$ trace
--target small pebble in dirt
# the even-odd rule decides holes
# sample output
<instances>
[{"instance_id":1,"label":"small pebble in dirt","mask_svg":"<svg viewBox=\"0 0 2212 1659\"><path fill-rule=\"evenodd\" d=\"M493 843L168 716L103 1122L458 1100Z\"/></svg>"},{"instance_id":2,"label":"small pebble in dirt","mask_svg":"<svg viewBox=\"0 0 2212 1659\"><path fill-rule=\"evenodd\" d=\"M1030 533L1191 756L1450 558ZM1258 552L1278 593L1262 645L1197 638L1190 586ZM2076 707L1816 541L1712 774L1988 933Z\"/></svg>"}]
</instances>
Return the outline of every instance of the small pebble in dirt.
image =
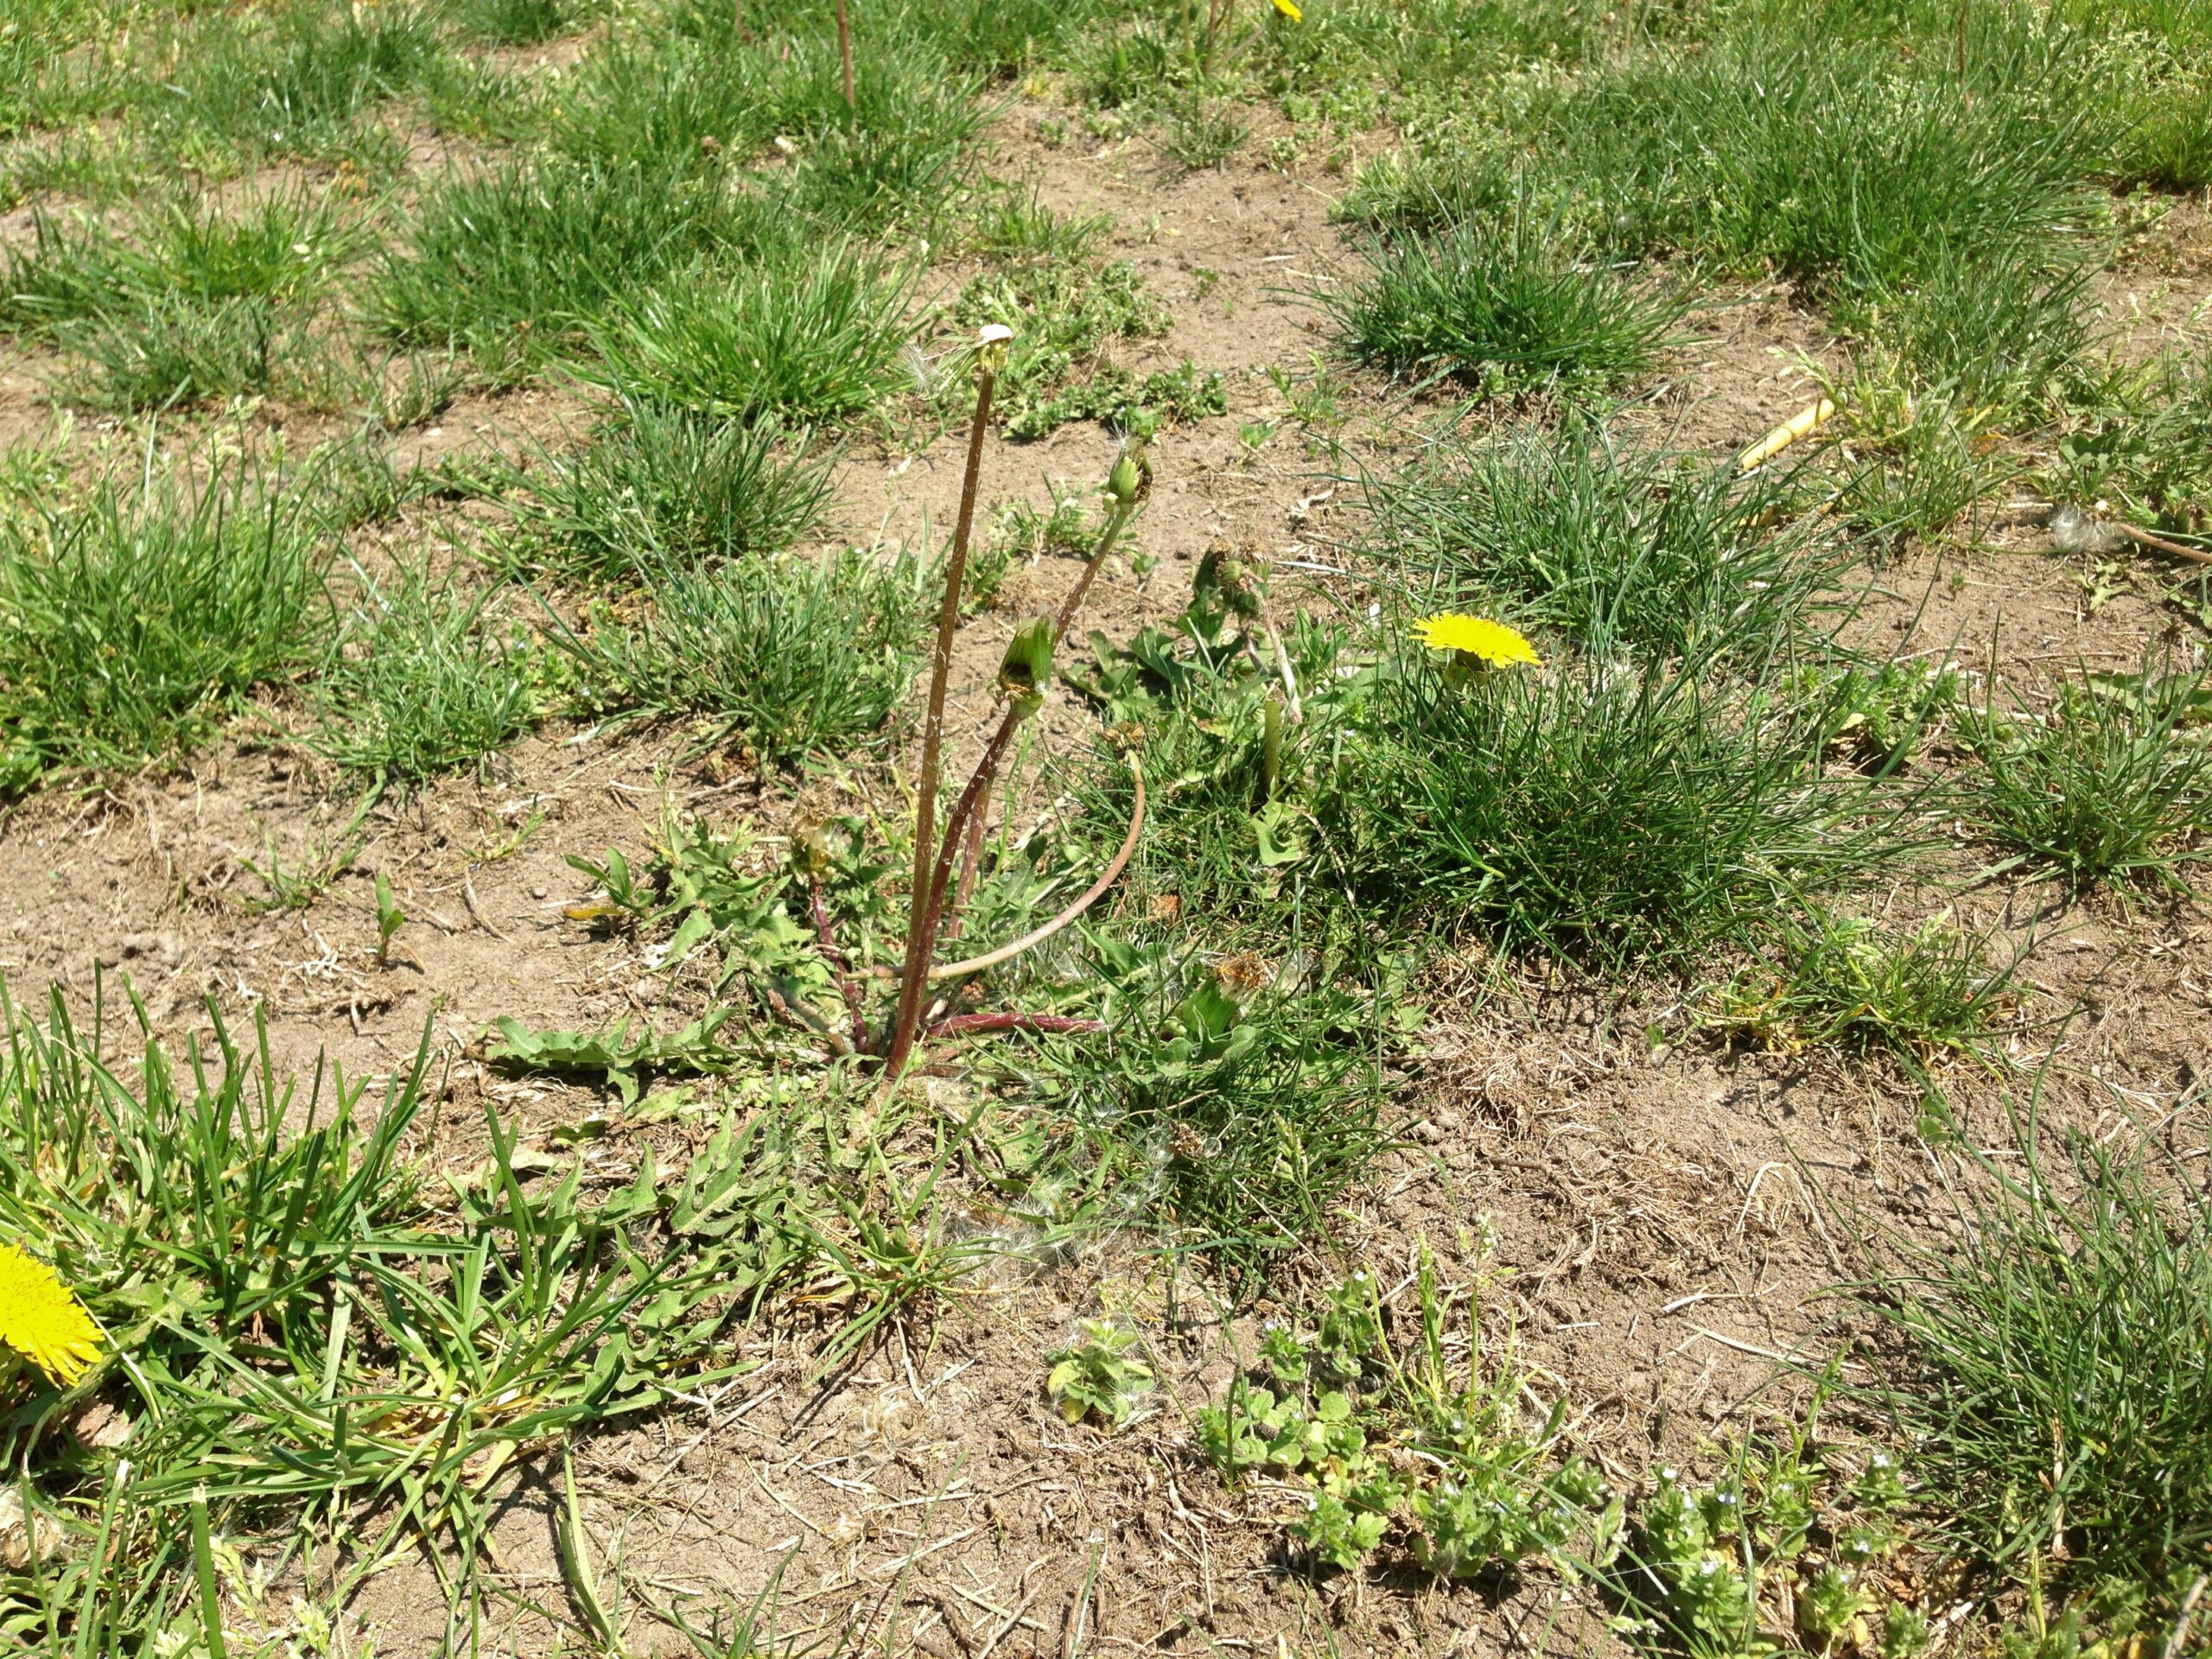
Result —
<instances>
[{"instance_id":1,"label":"small pebble in dirt","mask_svg":"<svg viewBox=\"0 0 2212 1659\"><path fill-rule=\"evenodd\" d=\"M533 885L530 890L531 897L536 899L544 899L547 896L547 888L542 885Z\"/></svg>"}]
</instances>

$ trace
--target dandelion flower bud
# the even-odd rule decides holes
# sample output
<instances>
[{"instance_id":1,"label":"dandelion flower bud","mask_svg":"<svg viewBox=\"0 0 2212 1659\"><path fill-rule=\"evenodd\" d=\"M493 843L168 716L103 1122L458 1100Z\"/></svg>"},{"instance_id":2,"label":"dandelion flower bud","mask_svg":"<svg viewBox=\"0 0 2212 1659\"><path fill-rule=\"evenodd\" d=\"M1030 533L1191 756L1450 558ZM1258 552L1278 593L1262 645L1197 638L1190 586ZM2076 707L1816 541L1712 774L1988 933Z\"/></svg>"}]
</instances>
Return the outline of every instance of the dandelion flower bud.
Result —
<instances>
[{"instance_id":1,"label":"dandelion flower bud","mask_svg":"<svg viewBox=\"0 0 2212 1659\"><path fill-rule=\"evenodd\" d=\"M998 683L1002 692L1015 702L1018 710L1025 718L1041 704L1044 688L1051 679L1053 665L1054 626L1051 617L1040 617L1017 633L1008 645L1001 664Z\"/></svg>"}]
</instances>

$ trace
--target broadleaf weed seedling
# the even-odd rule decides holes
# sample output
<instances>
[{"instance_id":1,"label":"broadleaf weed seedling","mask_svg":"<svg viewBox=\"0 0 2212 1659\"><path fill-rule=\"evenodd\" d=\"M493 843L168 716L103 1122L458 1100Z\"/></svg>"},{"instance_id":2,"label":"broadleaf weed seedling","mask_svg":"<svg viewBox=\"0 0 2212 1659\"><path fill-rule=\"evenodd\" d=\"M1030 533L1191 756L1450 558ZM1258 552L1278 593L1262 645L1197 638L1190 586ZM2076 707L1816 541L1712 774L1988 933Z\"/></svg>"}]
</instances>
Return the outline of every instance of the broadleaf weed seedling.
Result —
<instances>
[{"instance_id":1,"label":"broadleaf weed seedling","mask_svg":"<svg viewBox=\"0 0 2212 1659\"><path fill-rule=\"evenodd\" d=\"M1073 1426L1094 1413L1111 1429L1119 1430L1135 1419L1155 1385L1151 1365L1131 1353L1139 1338L1111 1319L1084 1319L1079 1321L1076 1340L1046 1356L1051 1367L1046 1383L1046 1392L1065 1421Z\"/></svg>"},{"instance_id":2,"label":"broadleaf weed seedling","mask_svg":"<svg viewBox=\"0 0 2212 1659\"><path fill-rule=\"evenodd\" d=\"M1356 1570L1401 1526L1413 1555L1427 1570L1445 1579L1486 1575L1540 1554L1560 1559L1574 1540L1618 1525L1596 1474L1577 1458L1560 1455L1563 1402L1533 1435L1522 1423L1523 1376L1509 1351L1497 1361L1487 1361L1471 1301L1470 1355L1464 1376L1446 1362L1445 1326L1450 1301L1424 1245L1418 1273L1417 1337L1407 1344L1390 1340L1376 1281L1363 1269L1327 1291L1313 1325L1276 1321L1262 1330L1260 1358L1269 1382L1257 1387L1241 1371L1231 1379L1223 1404L1200 1408L1195 1422L1199 1446L1233 1486L1248 1473L1265 1473L1305 1491L1306 1511L1288 1528L1322 1562Z\"/></svg>"}]
</instances>

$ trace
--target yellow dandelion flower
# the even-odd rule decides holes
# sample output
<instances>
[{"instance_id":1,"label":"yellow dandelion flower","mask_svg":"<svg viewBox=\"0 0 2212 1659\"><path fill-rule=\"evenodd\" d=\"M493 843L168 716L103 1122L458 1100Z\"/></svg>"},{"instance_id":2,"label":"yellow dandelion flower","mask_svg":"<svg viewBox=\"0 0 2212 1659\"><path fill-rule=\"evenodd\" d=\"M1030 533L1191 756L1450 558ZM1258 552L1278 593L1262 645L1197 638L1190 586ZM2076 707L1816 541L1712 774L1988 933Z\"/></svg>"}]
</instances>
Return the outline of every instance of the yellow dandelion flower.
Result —
<instances>
[{"instance_id":1,"label":"yellow dandelion flower","mask_svg":"<svg viewBox=\"0 0 2212 1659\"><path fill-rule=\"evenodd\" d=\"M1415 625L1423 644L1434 650L1452 652L1490 667L1508 667L1521 664L1541 666L1541 659L1529 641L1513 628L1489 620L1459 613L1444 613L1420 619Z\"/></svg>"},{"instance_id":2,"label":"yellow dandelion flower","mask_svg":"<svg viewBox=\"0 0 2212 1659\"><path fill-rule=\"evenodd\" d=\"M58 1387L73 1386L99 1356L102 1331L52 1268L27 1255L14 1244L0 1244L0 1341L32 1363Z\"/></svg>"},{"instance_id":3,"label":"yellow dandelion flower","mask_svg":"<svg viewBox=\"0 0 2212 1659\"><path fill-rule=\"evenodd\" d=\"M1302 22L1302 9L1293 0L1272 0L1275 10L1294 23Z\"/></svg>"}]
</instances>

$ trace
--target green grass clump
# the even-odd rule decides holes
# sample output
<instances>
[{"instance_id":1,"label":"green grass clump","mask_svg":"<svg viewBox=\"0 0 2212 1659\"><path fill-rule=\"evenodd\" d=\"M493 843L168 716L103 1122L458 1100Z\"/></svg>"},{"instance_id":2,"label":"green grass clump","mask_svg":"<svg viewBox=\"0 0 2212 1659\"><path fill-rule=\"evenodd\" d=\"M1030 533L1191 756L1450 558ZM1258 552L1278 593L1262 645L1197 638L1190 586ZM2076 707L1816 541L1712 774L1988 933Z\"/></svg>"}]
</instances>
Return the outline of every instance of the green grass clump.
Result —
<instances>
[{"instance_id":1,"label":"green grass clump","mask_svg":"<svg viewBox=\"0 0 2212 1659\"><path fill-rule=\"evenodd\" d=\"M601 10L599 0L448 0L445 10L470 37L499 44L531 45L576 30Z\"/></svg>"},{"instance_id":2,"label":"green grass clump","mask_svg":"<svg viewBox=\"0 0 2212 1659\"><path fill-rule=\"evenodd\" d=\"M471 351L493 372L520 375L577 340L587 321L604 316L613 302L713 251L748 249L769 233L762 208L736 198L721 183L666 168L552 162L507 166L479 175L448 177L429 192L404 227L404 249L388 251L368 283L366 308L374 327L405 345Z\"/></svg>"},{"instance_id":3,"label":"green grass clump","mask_svg":"<svg viewBox=\"0 0 2212 1659\"><path fill-rule=\"evenodd\" d=\"M1999 259L1966 245L1946 244L1929 251L1910 278L1876 277L1853 285L1834 307L1838 324L1899 362L1921 385L1955 403L1987 410L1991 418L2041 415L2050 407L2058 384L2089 343L2089 320L2083 296L2093 268L2075 248L2011 249Z\"/></svg>"},{"instance_id":4,"label":"green grass clump","mask_svg":"<svg viewBox=\"0 0 2212 1659\"><path fill-rule=\"evenodd\" d=\"M289 194L271 192L226 213L188 197L158 202L135 221L128 238L91 220L75 224L43 213L35 216L29 250L10 251L0 291L0 326L42 335L78 321L127 316L161 302L213 307L232 301L256 300L276 308L308 308L359 245L359 233L334 208Z\"/></svg>"},{"instance_id":5,"label":"green grass clump","mask_svg":"<svg viewBox=\"0 0 2212 1659\"><path fill-rule=\"evenodd\" d=\"M312 395L325 390L327 352L310 331L332 275L359 245L359 232L334 209L289 194L270 194L226 213L187 197L159 203L140 217L128 237L92 222L75 226L41 215L30 250L10 255L0 325L49 339L78 360L63 383L80 401L120 410L167 409L288 390Z\"/></svg>"},{"instance_id":6,"label":"green grass clump","mask_svg":"<svg viewBox=\"0 0 2212 1659\"><path fill-rule=\"evenodd\" d=\"M524 645L498 634L486 610L492 596L435 582L420 567L404 570L388 583L362 579L361 603L341 624L314 688L321 722L309 742L339 765L380 781L405 784L480 760L527 727L536 712L536 694Z\"/></svg>"},{"instance_id":7,"label":"green grass clump","mask_svg":"<svg viewBox=\"0 0 2212 1659\"><path fill-rule=\"evenodd\" d=\"M1993 691L1979 708L1963 707L1958 730L1979 762L1970 778L1967 819L2012 852L2000 868L2026 866L2062 878L2075 888L2111 881L2188 891L2184 867L2212 857L2212 750L2203 724L2212 714L2212 694L2197 674L2165 672L2150 663L2137 675L2093 674L2055 686L2040 712L2012 687L2001 709Z\"/></svg>"},{"instance_id":8,"label":"green grass clump","mask_svg":"<svg viewBox=\"0 0 2212 1659\"><path fill-rule=\"evenodd\" d=\"M542 451L514 480L516 529L504 542L505 555L519 566L575 582L633 579L649 572L781 552L813 526L829 494L828 468L770 423L722 421L632 400L582 448L565 454Z\"/></svg>"},{"instance_id":9,"label":"green grass clump","mask_svg":"<svg viewBox=\"0 0 2212 1659\"><path fill-rule=\"evenodd\" d=\"M726 420L772 414L800 423L838 420L862 414L913 379L899 358L907 335L905 315L912 276L844 243L833 243L813 253L748 264L724 278L684 271L638 300L615 300L607 321L590 331L601 363L580 367L584 377L610 384L634 400L671 404Z\"/></svg>"},{"instance_id":10,"label":"green grass clump","mask_svg":"<svg viewBox=\"0 0 2212 1659\"><path fill-rule=\"evenodd\" d=\"M184 41L175 69L147 106L148 117L167 143L184 154L219 164L243 156L295 155L315 158L344 156L378 142L367 119L384 101L413 92L446 68L448 55L429 15L406 4L370 9L308 3L264 14L247 12L200 24Z\"/></svg>"},{"instance_id":11,"label":"green grass clump","mask_svg":"<svg viewBox=\"0 0 2212 1659\"><path fill-rule=\"evenodd\" d=\"M854 104L845 103L835 32L823 33L818 17L806 32L741 41L675 39L646 45L622 41L586 60L578 85L554 120L550 141L558 153L595 166L627 165L713 174L772 155L787 164L762 178L765 188L785 209L830 230L879 231L894 223L928 219L966 170L968 149L982 126L971 79L952 70L931 46L895 34L856 41Z\"/></svg>"},{"instance_id":12,"label":"green grass clump","mask_svg":"<svg viewBox=\"0 0 2212 1659\"><path fill-rule=\"evenodd\" d=\"M2005 26L1975 58L1974 96L1964 97L1942 53L1902 61L1888 42L1852 41L1801 14L1780 19L1752 10L1735 15L1696 49L1662 48L1522 101L1503 135L1374 175L1354 209L1379 222L1417 224L1492 208L1519 193L1557 218L1571 242L1637 255L1669 248L1695 252L1745 271L1771 266L1826 293L1915 284L1951 251L1992 266L2021 257L2039 266L2049 249L2094 221L2084 182L2098 169L2107 122L2067 72L2067 44L2055 35Z\"/></svg>"},{"instance_id":13,"label":"green grass clump","mask_svg":"<svg viewBox=\"0 0 2212 1659\"><path fill-rule=\"evenodd\" d=\"M1624 276L1604 264L1576 262L1517 219L1507 226L1472 219L1433 238L1409 235L1369 238L1364 250L1371 270L1363 280L1324 294L1317 302L1338 331L1343 351L1355 359L1425 385L1450 377L1485 395L1516 396L1548 391L1603 391L1627 384L1655 366L1688 305L1683 294Z\"/></svg>"},{"instance_id":14,"label":"green grass clump","mask_svg":"<svg viewBox=\"0 0 2212 1659\"><path fill-rule=\"evenodd\" d=\"M1759 963L1739 971L1718 994L1713 1023L1739 1039L1787 1051L1827 1046L1859 1053L1885 1051L1911 1061L1977 1052L2014 1001L2010 969L1993 969L1981 943L1961 932L1942 915L1911 929L1885 929L1866 919L1812 906L1802 918L1783 918Z\"/></svg>"},{"instance_id":15,"label":"green grass clump","mask_svg":"<svg viewBox=\"0 0 2212 1659\"><path fill-rule=\"evenodd\" d=\"M1847 814L1874 806L1864 781L1828 778L1821 765L1824 721L1726 672L1719 640L1670 664L1640 669L1596 640L1584 660L1497 673L1459 685L1423 663L1389 675L1313 793L1328 851L1360 912L1376 923L1482 936L1504 954L1530 951L1611 962L1642 957L1684 958L1722 941L1755 943L1808 892L1866 875L1894 853L1879 814L1847 830Z\"/></svg>"},{"instance_id":16,"label":"green grass clump","mask_svg":"<svg viewBox=\"0 0 2212 1659\"><path fill-rule=\"evenodd\" d=\"M2202 1335L2212 1315L2212 1214L2196 1179L2152 1150L2139 1154L2076 1140L2056 1168L2037 1150L2033 1116L2018 1124L2023 1162L1968 1156L1951 1185L1959 1224L1941 1251L1896 1242L1856 1300L1897 1339L1880 1345L1881 1376L1853 1392L1891 1418L1912 1452L1912 1473L1942 1500L1956 1545L2026 1580L2049 1570L2065 1588L2101 1575L2154 1586L2172 1573L2184 1590L2212 1548L2212 1362Z\"/></svg>"},{"instance_id":17,"label":"green grass clump","mask_svg":"<svg viewBox=\"0 0 2212 1659\"><path fill-rule=\"evenodd\" d=\"M647 572L641 618L632 625L597 617L588 630L558 636L574 657L586 699L603 709L656 715L702 714L722 719L722 728L772 761L795 763L816 754L835 755L882 733L908 696L925 616L927 589L921 563L907 556L884 563L855 550L813 562L766 557Z\"/></svg>"},{"instance_id":18,"label":"green grass clump","mask_svg":"<svg viewBox=\"0 0 2212 1659\"><path fill-rule=\"evenodd\" d=\"M291 672L302 661L309 625L327 604L309 526L296 504L232 471L195 486L171 480L136 495L104 482L82 507L43 507L36 518L0 522L0 784L19 790L56 766L132 766L172 757L213 732L254 687Z\"/></svg>"},{"instance_id":19,"label":"green grass clump","mask_svg":"<svg viewBox=\"0 0 2212 1659\"><path fill-rule=\"evenodd\" d=\"M1778 467L1742 476L1732 465L1705 462L1576 418L1557 426L1471 442L1453 437L1431 446L1414 466L1369 488L1378 545L1427 585L1435 608L1506 614L1584 643L1602 639L1654 661L1719 649L1755 657L1806 631L1808 609L1838 576L1838 556L1798 507L1794 483Z\"/></svg>"}]
</instances>

